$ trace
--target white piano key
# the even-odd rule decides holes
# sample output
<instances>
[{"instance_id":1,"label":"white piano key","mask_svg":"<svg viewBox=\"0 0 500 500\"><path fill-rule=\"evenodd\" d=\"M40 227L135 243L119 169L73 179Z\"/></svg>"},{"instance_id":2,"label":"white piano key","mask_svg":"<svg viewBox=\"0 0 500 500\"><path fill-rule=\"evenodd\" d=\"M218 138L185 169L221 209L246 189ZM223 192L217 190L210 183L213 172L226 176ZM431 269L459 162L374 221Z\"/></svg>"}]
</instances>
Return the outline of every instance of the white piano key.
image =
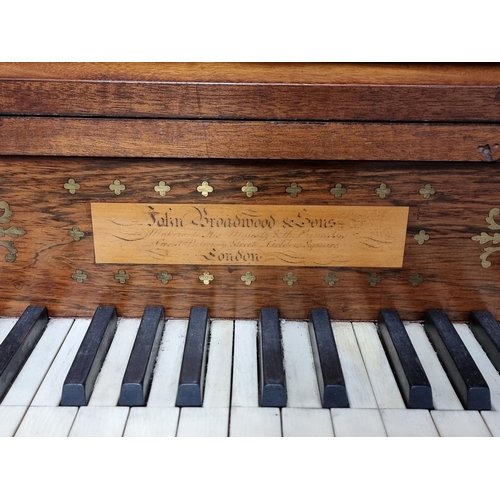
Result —
<instances>
[{"instance_id":1,"label":"white piano key","mask_svg":"<svg viewBox=\"0 0 500 500\"><path fill-rule=\"evenodd\" d=\"M440 437L428 410L418 409L381 409L380 411L388 437Z\"/></svg>"},{"instance_id":2,"label":"white piano key","mask_svg":"<svg viewBox=\"0 0 500 500\"><path fill-rule=\"evenodd\" d=\"M332 327L346 384L350 408L377 408L377 404L358 344L356 338L351 322L332 322Z\"/></svg>"},{"instance_id":3,"label":"white piano key","mask_svg":"<svg viewBox=\"0 0 500 500\"><path fill-rule=\"evenodd\" d=\"M382 418L378 409L369 409L337 408L330 410L332 418L334 433L336 437L385 437L386 433Z\"/></svg>"},{"instance_id":4,"label":"white piano key","mask_svg":"<svg viewBox=\"0 0 500 500\"><path fill-rule=\"evenodd\" d=\"M454 410L434 410L430 412L440 436L445 437L487 437L492 436L478 411Z\"/></svg>"},{"instance_id":5,"label":"white piano key","mask_svg":"<svg viewBox=\"0 0 500 500\"><path fill-rule=\"evenodd\" d=\"M481 415L489 430L493 437L500 437L500 411L481 411Z\"/></svg>"},{"instance_id":6,"label":"white piano key","mask_svg":"<svg viewBox=\"0 0 500 500\"><path fill-rule=\"evenodd\" d=\"M28 408L27 406L0 406L0 437L12 437L15 433L19 426Z\"/></svg>"},{"instance_id":7,"label":"white piano key","mask_svg":"<svg viewBox=\"0 0 500 500\"><path fill-rule=\"evenodd\" d=\"M130 355L140 323L140 319L119 319L117 329L100 372L96 380L93 391L87 406L95 406L99 407L108 406L115 407L118 402L123 378Z\"/></svg>"},{"instance_id":8,"label":"white piano key","mask_svg":"<svg viewBox=\"0 0 500 500\"><path fill-rule=\"evenodd\" d=\"M461 410L463 407L450 382L426 334L422 324L404 322L405 327L419 358L431 385L433 400L433 405L436 410Z\"/></svg>"},{"instance_id":9,"label":"white piano key","mask_svg":"<svg viewBox=\"0 0 500 500\"><path fill-rule=\"evenodd\" d=\"M133 407L130 410L124 433L124 437L175 437L177 429L179 416L179 408L173 407Z\"/></svg>"},{"instance_id":10,"label":"white piano key","mask_svg":"<svg viewBox=\"0 0 500 500\"><path fill-rule=\"evenodd\" d=\"M17 437L67 437L70 431L78 411L78 407L30 407L23 419L15 435Z\"/></svg>"},{"instance_id":11,"label":"white piano key","mask_svg":"<svg viewBox=\"0 0 500 500\"><path fill-rule=\"evenodd\" d=\"M231 405L242 407L258 407L258 384L257 361L257 321L236 320L234 327L234 340L233 371Z\"/></svg>"},{"instance_id":12,"label":"white piano key","mask_svg":"<svg viewBox=\"0 0 500 500\"><path fill-rule=\"evenodd\" d=\"M281 437L282 433L280 411L278 408L250 407L251 408L237 407L231 409L229 433L230 437Z\"/></svg>"},{"instance_id":13,"label":"white piano key","mask_svg":"<svg viewBox=\"0 0 500 500\"><path fill-rule=\"evenodd\" d=\"M42 382L73 323L73 319L65 318L67 319L51 319L48 324L44 332L33 351L2 401L1 405L20 406L29 406Z\"/></svg>"},{"instance_id":14,"label":"white piano key","mask_svg":"<svg viewBox=\"0 0 500 500\"><path fill-rule=\"evenodd\" d=\"M229 408L211 407L213 408L193 407L183 407L180 412L179 423L177 431L177 437L228 437Z\"/></svg>"},{"instance_id":15,"label":"white piano key","mask_svg":"<svg viewBox=\"0 0 500 500\"><path fill-rule=\"evenodd\" d=\"M309 336L308 323L301 321L281 321L281 327L285 375L286 379L287 401L287 407L292 408L320 408L322 407L311 345Z\"/></svg>"},{"instance_id":16,"label":"white piano key","mask_svg":"<svg viewBox=\"0 0 500 500\"><path fill-rule=\"evenodd\" d=\"M487 384L490 390L491 404L493 410L500 411L500 376L496 369L491 362L472 332L466 324L461 324L455 323L454 326L456 330L471 356L477 365Z\"/></svg>"},{"instance_id":17,"label":"white piano key","mask_svg":"<svg viewBox=\"0 0 500 500\"><path fill-rule=\"evenodd\" d=\"M375 323L359 322L361 323L352 323L367 372L370 379L371 385L379 408L396 409L404 409L406 408L390 366L379 338Z\"/></svg>"},{"instance_id":18,"label":"white piano key","mask_svg":"<svg viewBox=\"0 0 500 500\"><path fill-rule=\"evenodd\" d=\"M61 398L63 384L72 363L85 334L90 324L91 319L76 319L73 324L42 382L30 406L58 406L60 402Z\"/></svg>"},{"instance_id":19,"label":"white piano key","mask_svg":"<svg viewBox=\"0 0 500 500\"><path fill-rule=\"evenodd\" d=\"M333 437L333 430L330 411L328 409L308 408L282 408L281 412L283 432L283 437Z\"/></svg>"},{"instance_id":20,"label":"white piano key","mask_svg":"<svg viewBox=\"0 0 500 500\"><path fill-rule=\"evenodd\" d=\"M229 408L231 393L231 382L234 322L227 320L212 320L210 328L210 343L208 355L208 362L203 401L203 407L206 408L216 407Z\"/></svg>"},{"instance_id":21,"label":"white piano key","mask_svg":"<svg viewBox=\"0 0 500 500\"><path fill-rule=\"evenodd\" d=\"M80 407L70 432L69 437L122 437L129 412L129 407L113 407L109 406L105 407L89 406L84 407Z\"/></svg>"},{"instance_id":22,"label":"white piano key","mask_svg":"<svg viewBox=\"0 0 500 500\"><path fill-rule=\"evenodd\" d=\"M16 323L19 318L7 317L1 317L0 320L0 345Z\"/></svg>"},{"instance_id":23,"label":"white piano key","mask_svg":"<svg viewBox=\"0 0 500 500\"><path fill-rule=\"evenodd\" d=\"M147 403L147 407L175 407L181 365L188 324L188 320L167 320L157 359L153 374L150 392Z\"/></svg>"}]
</instances>

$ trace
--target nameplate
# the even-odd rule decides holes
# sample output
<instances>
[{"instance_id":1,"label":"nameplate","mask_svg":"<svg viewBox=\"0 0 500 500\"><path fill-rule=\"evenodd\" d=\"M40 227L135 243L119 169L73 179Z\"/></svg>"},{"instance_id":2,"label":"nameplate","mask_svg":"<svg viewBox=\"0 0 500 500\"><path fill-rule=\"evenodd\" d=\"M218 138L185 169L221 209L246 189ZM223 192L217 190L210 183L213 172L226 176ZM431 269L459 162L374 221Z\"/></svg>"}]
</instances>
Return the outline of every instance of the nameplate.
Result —
<instances>
[{"instance_id":1,"label":"nameplate","mask_svg":"<svg viewBox=\"0 0 500 500\"><path fill-rule=\"evenodd\" d=\"M216 265L345 267L402 268L409 208L401 207L274 205L190 204L91 203L95 258L96 263L135 264L161 264Z\"/></svg>"}]
</instances>

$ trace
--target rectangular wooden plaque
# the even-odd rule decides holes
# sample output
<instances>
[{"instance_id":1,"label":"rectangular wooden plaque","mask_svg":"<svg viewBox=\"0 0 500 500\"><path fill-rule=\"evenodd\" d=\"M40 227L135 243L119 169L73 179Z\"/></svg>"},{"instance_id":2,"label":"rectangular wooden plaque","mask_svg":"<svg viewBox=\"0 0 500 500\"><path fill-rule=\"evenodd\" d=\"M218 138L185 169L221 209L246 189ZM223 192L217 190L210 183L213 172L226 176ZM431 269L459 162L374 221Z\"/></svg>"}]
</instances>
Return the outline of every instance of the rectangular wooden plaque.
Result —
<instances>
[{"instance_id":1,"label":"rectangular wooden plaque","mask_svg":"<svg viewBox=\"0 0 500 500\"><path fill-rule=\"evenodd\" d=\"M153 204L127 203L91 203L95 256L95 263L139 264L161 264L279 266L370 267L402 268L409 207L333 206L310 206L211 204Z\"/></svg>"}]
</instances>

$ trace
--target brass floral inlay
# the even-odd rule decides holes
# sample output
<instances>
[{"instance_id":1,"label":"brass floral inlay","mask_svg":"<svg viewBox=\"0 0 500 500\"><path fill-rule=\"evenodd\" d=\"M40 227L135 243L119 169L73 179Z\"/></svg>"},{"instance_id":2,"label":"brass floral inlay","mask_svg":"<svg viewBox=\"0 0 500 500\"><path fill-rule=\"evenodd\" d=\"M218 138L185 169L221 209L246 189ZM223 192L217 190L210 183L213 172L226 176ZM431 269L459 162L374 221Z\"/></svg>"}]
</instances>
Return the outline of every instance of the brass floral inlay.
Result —
<instances>
[{"instance_id":1,"label":"brass floral inlay","mask_svg":"<svg viewBox=\"0 0 500 500\"><path fill-rule=\"evenodd\" d=\"M130 279L130 275L123 270L119 270L119 272L118 273L114 275L115 281L116 279L119 283L124 284Z\"/></svg>"},{"instance_id":2,"label":"brass floral inlay","mask_svg":"<svg viewBox=\"0 0 500 500\"><path fill-rule=\"evenodd\" d=\"M482 245L489 243L496 245L500 245L500 233L489 234L485 232L482 232L481 235L472 237L472 240L478 242ZM480 256L481 263L482 267L487 268L491 267L491 263L488 259L491 254L500 251L500 246L496 247L491 246L484 248L484 252ZM492 208L489 213L489 216L485 219L488 224L488 229L496 230L500 230L500 224L493 219L500 214L500 208Z\"/></svg>"},{"instance_id":3,"label":"brass floral inlay","mask_svg":"<svg viewBox=\"0 0 500 500\"><path fill-rule=\"evenodd\" d=\"M296 276L295 276L293 272L288 272L282 279L290 286L294 285L298 280L299 278Z\"/></svg>"},{"instance_id":4,"label":"brass floral inlay","mask_svg":"<svg viewBox=\"0 0 500 500\"><path fill-rule=\"evenodd\" d=\"M332 188L330 189L330 193L334 195L335 197L339 199L346 193L347 189L343 187L344 186L340 183L337 183L334 188Z\"/></svg>"},{"instance_id":5,"label":"brass floral inlay","mask_svg":"<svg viewBox=\"0 0 500 500\"><path fill-rule=\"evenodd\" d=\"M424 280L423 279L417 272L416 274L411 277L410 277L408 281L415 287L419 286Z\"/></svg>"},{"instance_id":6,"label":"brass floral inlay","mask_svg":"<svg viewBox=\"0 0 500 500\"><path fill-rule=\"evenodd\" d=\"M297 182L292 182L286 189L285 191L293 198L297 197L297 195L301 193L303 189L303 188L296 183Z\"/></svg>"},{"instance_id":7,"label":"brass floral inlay","mask_svg":"<svg viewBox=\"0 0 500 500\"><path fill-rule=\"evenodd\" d=\"M429 240L430 236L424 231L426 230L420 230L418 234L416 235L414 235L414 239L418 242L419 245L421 245L425 243L425 241Z\"/></svg>"},{"instance_id":8,"label":"brass floral inlay","mask_svg":"<svg viewBox=\"0 0 500 500\"><path fill-rule=\"evenodd\" d=\"M240 279L247 285L251 285L256 279L256 278L251 272L247 271Z\"/></svg>"},{"instance_id":9,"label":"brass floral inlay","mask_svg":"<svg viewBox=\"0 0 500 500\"><path fill-rule=\"evenodd\" d=\"M367 282L372 286L375 286L383 279L375 273L371 273L367 278Z\"/></svg>"},{"instance_id":10,"label":"brass floral inlay","mask_svg":"<svg viewBox=\"0 0 500 500\"><path fill-rule=\"evenodd\" d=\"M334 272L330 272L324 279L325 282L330 286L334 286L340 279Z\"/></svg>"},{"instance_id":11,"label":"brass floral inlay","mask_svg":"<svg viewBox=\"0 0 500 500\"><path fill-rule=\"evenodd\" d=\"M77 190L81 189L80 188L80 184L78 184L73 178L69 178L71 179L68 179L67 183L64 184L64 188L68 190L70 194L75 194Z\"/></svg>"},{"instance_id":12,"label":"brass floral inlay","mask_svg":"<svg viewBox=\"0 0 500 500\"><path fill-rule=\"evenodd\" d=\"M253 196L257 191L258 193L258 188L250 181L248 181L245 186L244 185L241 189L242 192L246 194L247 197L253 197Z\"/></svg>"},{"instance_id":13,"label":"brass floral inlay","mask_svg":"<svg viewBox=\"0 0 500 500\"><path fill-rule=\"evenodd\" d=\"M109 189L114 192L115 195L120 195L126 188L126 186L125 185L121 183L121 181L117 179L118 180L114 180L113 183L109 185Z\"/></svg>"},{"instance_id":14,"label":"brass floral inlay","mask_svg":"<svg viewBox=\"0 0 500 500\"><path fill-rule=\"evenodd\" d=\"M197 187L197 191L202 194L202 196L206 197L210 194L208 193L212 193L214 189L207 181L203 181L202 184Z\"/></svg>"},{"instance_id":15,"label":"brass floral inlay","mask_svg":"<svg viewBox=\"0 0 500 500\"><path fill-rule=\"evenodd\" d=\"M215 279L214 276L207 271L204 271L199 277L199 279L203 284L208 285Z\"/></svg>"},{"instance_id":16,"label":"brass floral inlay","mask_svg":"<svg viewBox=\"0 0 500 500\"><path fill-rule=\"evenodd\" d=\"M12 226L6 229L0 226L0 238L9 237L13 239L17 239L18 237L26 234L25 230L17 228L16 226ZM18 250L11 241L5 240L0 242L0 246L3 246L8 252L4 259L8 262L15 262ZM4 210L0 217L0 223L9 223L11 218L13 214L8 203L4 201L0 201L0 210Z\"/></svg>"},{"instance_id":17,"label":"brass floral inlay","mask_svg":"<svg viewBox=\"0 0 500 500\"><path fill-rule=\"evenodd\" d=\"M68 235L73 238L74 241L80 241L85 235L86 234L77 227L73 227L72 230L68 231Z\"/></svg>"},{"instance_id":18,"label":"brass floral inlay","mask_svg":"<svg viewBox=\"0 0 500 500\"><path fill-rule=\"evenodd\" d=\"M84 283L85 280L87 280L88 276L85 272L79 269L72 274L72 279L76 281L76 282L80 284Z\"/></svg>"},{"instance_id":19,"label":"brass floral inlay","mask_svg":"<svg viewBox=\"0 0 500 500\"><path fill-rule=\"evenodd\" d=\"M154 188L155 191L161 195L159 196L165 196L171 189L172 188L168 185L167 185L165 181L160 181Z\"/></svg>"},{"instance_id":20,"label":"brass floral inlay","mask_svg":"<svg viewBox=\"0 0 500 500\"><path fill-rule=\"evenodd\" d=\"M386 197L387 195L391 193L391 189L387 187L388 186L384 183L381 183L379 187L375 189L376 194L382 199Z\"/></svg>"},{"instance_id":21,"label":"brass floral inlay","mask_svg":"<svg viewBox=\"0 0 500 500\"><path fill-rule=\"evenodd\" d=\"M169 273L166 271L162 271L157 275L157 279L158 279L163 283L161 284L166 284L173 279L173 276Z\"/></svg>"},{"instance_id":22,"label":"brass floral inlay","mask_svg":"<svg viewBox=\"0 0 500 500\"><path fill-rule=\"evenodd\" d=\"M431 197L430 196L434 195L436 191L431 185L432 184L426 184L424 187L419 190L419 192L423 197L424 199L428 199Z\"/></svg>"}]
</instances>

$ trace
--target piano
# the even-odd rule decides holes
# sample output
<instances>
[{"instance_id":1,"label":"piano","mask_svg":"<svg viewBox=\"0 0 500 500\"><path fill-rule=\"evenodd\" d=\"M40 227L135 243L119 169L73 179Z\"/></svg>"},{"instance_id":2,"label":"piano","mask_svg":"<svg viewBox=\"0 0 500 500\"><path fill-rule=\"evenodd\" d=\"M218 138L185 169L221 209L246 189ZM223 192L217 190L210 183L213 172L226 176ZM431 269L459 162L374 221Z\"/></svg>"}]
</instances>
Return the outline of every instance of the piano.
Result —
<instances>
[{"instance_id":1,"label":"piano","mask_svg":"<svg viewBox=\"0 0 500 500\"><path fill-rule=\"evenodd\" d=\"M500 213L498 165L500 158L500 66L496 64L250 64L0 63L0 83L0 436L500 436Z\"/></svg>"}]
</instances>

